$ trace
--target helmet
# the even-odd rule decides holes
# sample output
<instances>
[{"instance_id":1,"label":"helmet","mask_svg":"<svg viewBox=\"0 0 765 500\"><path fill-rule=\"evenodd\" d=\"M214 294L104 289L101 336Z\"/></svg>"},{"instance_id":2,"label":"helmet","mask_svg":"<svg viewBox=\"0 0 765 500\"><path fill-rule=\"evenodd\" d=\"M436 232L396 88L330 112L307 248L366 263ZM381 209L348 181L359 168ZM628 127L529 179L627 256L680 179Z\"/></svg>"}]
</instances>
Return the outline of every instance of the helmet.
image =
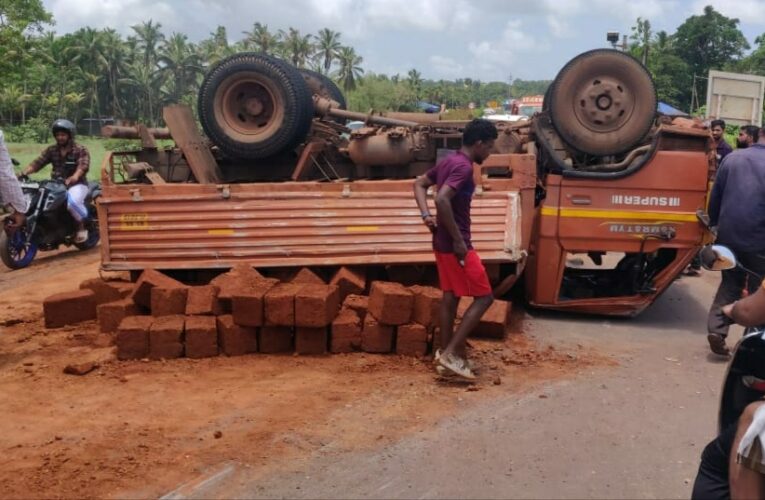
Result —
<instances>
[{"instance_id":1,"label":"helmet","mask_svg":"<svg viewBox=\"0 0 765 500\"><path fill-rule=\"evenodd\" d=\"M53 122L51 129L54 136L57 132L62 131L67 132L73 140L75 134L76 128L74 124L70 121L66 119L58 119Z\"/></svg>"}]
</instances>

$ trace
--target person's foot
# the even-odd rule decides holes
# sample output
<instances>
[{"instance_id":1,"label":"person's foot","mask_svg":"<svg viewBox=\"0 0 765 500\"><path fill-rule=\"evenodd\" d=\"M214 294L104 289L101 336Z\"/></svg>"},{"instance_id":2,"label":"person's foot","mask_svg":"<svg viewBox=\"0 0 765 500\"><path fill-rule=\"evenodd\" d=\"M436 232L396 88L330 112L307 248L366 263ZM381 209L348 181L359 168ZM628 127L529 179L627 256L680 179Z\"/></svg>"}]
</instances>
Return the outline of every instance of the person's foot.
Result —
<instances>
[{"instance_id":1,"label":"person's foot","mask_svg":"<svg viewBox=\"0 0 765 500\"><path fill-rule=\"evenodd\" d=\"M436 349L434 353L433 363L434 365L438 365L441 354L441 349Z\"/></svg>"},{"instance_id":2,"label":"person's foot","mask_svg":"<svg viewBox=\"0 0 765 500\"><path fill-rule=\"evenodd\" d=\"M475 375L469 368L466 360L449 353L442 353L439 358L438 362L440 366L453 373L467 380L475 380Z\"/></svg>"},{"instance_id":3,"label":"person's foot","mask_svg":"<svg viewBox=\"0 0 765 500\"><path fill-rule=\"evenodd\" d=\"M83 228L79 229L78 229L75 235L75 243L83 243L87 241L88 237L88 233L87 229Z\"/></svg>"},{"instance_id":4,"label":"person's foot","mask_svg":"<svg viewBox=\"0 0 765 500\"><path fill-rule=\"evenodd\" d=\"M710 349L713 353L722 356L730 356L730 351L726 344L725 339L722 335L713 333L709 333L707 337L709 343Z\"/></svg>"},{"instance_id":5,"label":"person's foot","mask_svg":"<svg viewBox=\"0 0 765 500\"><path fill-rule=\"evenodd\" d=\"M437 349L434 353L433 364L437 366L437 370L441 375L444 370L443 367L439 365L439 361L441 354L441 349ZM464 359L467 364L468 368L472 371L476 370L477 366L475 362L466 356L460 359Z\"/></svg>"}]
</instances>

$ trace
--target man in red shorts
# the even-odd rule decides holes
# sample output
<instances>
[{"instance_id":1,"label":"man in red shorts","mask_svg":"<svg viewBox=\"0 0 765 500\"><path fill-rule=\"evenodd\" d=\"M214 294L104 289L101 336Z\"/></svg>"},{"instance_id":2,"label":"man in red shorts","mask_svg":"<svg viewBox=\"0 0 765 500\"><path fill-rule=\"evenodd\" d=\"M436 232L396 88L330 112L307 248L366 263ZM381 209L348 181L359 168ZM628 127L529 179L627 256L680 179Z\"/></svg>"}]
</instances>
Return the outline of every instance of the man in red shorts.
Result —
<instances>
[{"instance_id":1,"label":"man in red shorts","mask_svg":"<svg viewBox=\"0 0 765 500\"><path fill-rule=\"evenodd\" d=\"M487 120L475 119L466 126L463 133L462 148L444 159L424 175L417 178L414 184L414 194L424 222L433 234L433 245L443 297L440 313L440 324L442 352L436 352L436 361L442 369L467 379L475 379L474 375L467 362L466 339L493 301L492 289L480 258L471 245L470 218L470 205L475 186L473 178L473 163L481 164L489 155L498 136L495 126ZM463 296L474 297L474 301L466 312L458 329L454 333L454 324L459 298ZM427 204L427 189L433 185L437 187L435 202L437 210L436 218L430 213Z\"/></svg>"}]
</instances>

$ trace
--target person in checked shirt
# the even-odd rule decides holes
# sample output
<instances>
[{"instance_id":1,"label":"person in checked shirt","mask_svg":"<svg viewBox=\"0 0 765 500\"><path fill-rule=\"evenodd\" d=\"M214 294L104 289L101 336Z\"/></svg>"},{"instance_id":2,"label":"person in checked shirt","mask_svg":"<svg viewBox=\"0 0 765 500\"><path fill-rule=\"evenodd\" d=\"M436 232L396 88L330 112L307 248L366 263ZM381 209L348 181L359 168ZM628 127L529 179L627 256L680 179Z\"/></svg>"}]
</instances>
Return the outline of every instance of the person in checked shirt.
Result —
<instances>
[{"instance_id":1,"label":"person in checked shirt","mask_svg":"<svg viewBox=\"0 0 765 500\"><path fill-rule=\"evenodd\" d=\"M67 209L77 223L76 243L82 243L88 240L88 232L84 225L88 215L88 211L85 205L85 199L88 193L87 174L90 162L88 149L74 141L75 127L73 123L64 119L57 119L52 126L52 130L56 143L44 150L40 156L24 169L23 174L28 175L38 171L48 164L52 164L52 178L62 180L67 187Z\"/></svg>"}]
</instances>

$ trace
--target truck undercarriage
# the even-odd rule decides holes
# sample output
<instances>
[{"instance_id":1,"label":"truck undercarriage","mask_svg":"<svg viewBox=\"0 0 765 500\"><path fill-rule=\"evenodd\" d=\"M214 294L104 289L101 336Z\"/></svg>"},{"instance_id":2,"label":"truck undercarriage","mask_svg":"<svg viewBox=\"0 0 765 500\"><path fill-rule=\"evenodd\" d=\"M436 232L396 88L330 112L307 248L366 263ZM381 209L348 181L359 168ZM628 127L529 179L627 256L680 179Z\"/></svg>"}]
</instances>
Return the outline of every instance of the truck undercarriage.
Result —
<instances>
[{"instance_id":1,"label":"truck undercarriage","mask_svg":"<svg viewBox=\"0 0 765 500\"><path fill-rule=\"evenodd\" d=\"M345 111L341 93L325 77L302 74L283 62L257 54L237 54L210 70L200 92L199 116L208 140L201 138L189 109L171 106L164 114L176 147L160 151L153 139L166 133L141 127L113 133L142 138L142 150L108 156L102 169L103 194L99 205L104 270L223 270L243 261L260 270L300 267L329 271L340 266L356 266L424 280L434 264L429 233L423 225L412 196L412 180L460 145L463 123L420 114L362 114ZM674 125L656 113L656 96L650 76L636 60L617 51L597 50L580 55L563 68L548 91L542 112L525 122L498 123L497 152L473 168L477 188L472 205L473 242L487 267L497 296L505 295L522 276L527 300L535 306L599 314L634 315L649 305L687 266L706 236L695 215L706 206L707 187L715 162L709 158L710 138L708 130ZM352 131L344 126L346 119L364 120L366 126Z\"/></svg>"}]
</instances>

